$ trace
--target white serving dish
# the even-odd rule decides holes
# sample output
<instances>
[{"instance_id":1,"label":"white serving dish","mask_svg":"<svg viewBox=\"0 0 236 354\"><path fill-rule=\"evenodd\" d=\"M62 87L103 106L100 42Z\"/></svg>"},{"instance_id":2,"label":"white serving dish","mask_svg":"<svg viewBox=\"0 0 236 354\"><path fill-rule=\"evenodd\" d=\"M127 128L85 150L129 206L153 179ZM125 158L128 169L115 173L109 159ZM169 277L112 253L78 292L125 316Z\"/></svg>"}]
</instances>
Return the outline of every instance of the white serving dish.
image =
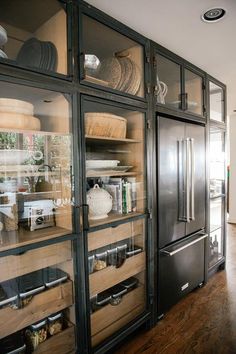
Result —
<instances>
[{"instance_id":1,"label":"white serving dish","mask_svg":"<svg viewBox=\"0 0 236 354\"><path fill-rule=\"evenodd\" d=\"M33 104L30 103L22 100L13 99L9 98L0 98L0 112L18 113L28 115L34 116L34 108Z\"/></svg>"},{"instance_id":2,"label":"white serving dish","mask_svg":"<svg viewBox=\"0 0 236 354\"><path fill-rule=\"evenodd\" d=\"M116 167L120 162L121 161L115 160L86 160L86 168L99 168Z\"/></svg>"},{"instance_id":3,"label":"white serving dish","mask_svg":"<svg viewBox=\"0 0 236 354\"><path fill-rule=\"evenodd\" d=\"M34 159L35 160L40 160L43 156L42 152L40 151L19 150L13 149L15 150L9 150L0 150L0 164L5 165L17 165L22 164L27 160L30 158Z\"/></svg>"}]
</instances>

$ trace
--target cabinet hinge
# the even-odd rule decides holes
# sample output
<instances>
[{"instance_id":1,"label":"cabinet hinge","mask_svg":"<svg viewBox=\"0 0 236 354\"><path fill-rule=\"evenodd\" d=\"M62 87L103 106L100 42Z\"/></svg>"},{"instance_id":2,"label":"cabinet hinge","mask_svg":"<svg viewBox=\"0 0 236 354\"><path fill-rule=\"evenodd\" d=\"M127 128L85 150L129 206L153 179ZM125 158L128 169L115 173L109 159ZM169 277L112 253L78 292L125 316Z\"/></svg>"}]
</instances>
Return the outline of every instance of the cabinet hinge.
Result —
<instances>
[{"instance_id":1,"label":"cabinet hinge","mask_svg":"<svg viewBox=\"0 0 236 354\"><path fill-rule=\"evenodd\" d=\"M149 82L147 85L147 93L150 94L151 92L151 84Z\"/></svg>"},{"instance_id":2,"label":"cabinet hinge","mask_svg":"<svg viewBox=\"0 0 236 354\"><path fill-rule=\"evenodd\" d=\"M202 90L205 90L206 88L206 87L205 83L202 83Z\"/></svg>"},{"instance_id":3,"label":"cabinet hinge","mask_svg":"<svg viewBox=\"0 0 236 354\"><path fill-rule=\"evenodd\" d=\"M149 120L147 120L147 129L151 129L151 121Z\"/></svg>"},{"instance_id":4,"label":"cabinet hinge","mask_svg":"<svg viewBox=\"0 0 236 354\"><path fill-rule=\"evenodd\" d=\"M153 217L152 209L150 208L148 209L149 219L152 219Z\"/></svg>"},{"instance_id":5,"label":"cabinet hinge","mask_svg":"<svg viewBox=\"0 0 236 354\"><path fill-rule=\"evenodd\" d=\"M151 57L150 59L150 54L147 54L146 57L146 62L149 63L150 63Z\"/></svg>"},{"instance_id":6,"label":"cabinet hinge","mask_svg":"<svg viewBox=\"0 0 236 354\"><path fill-rule=\"evenodd\" d=\"M153 59L153 68L156 69L157 67L157 63L156 56L154 56Z\"/></svg>"}]
</instances>

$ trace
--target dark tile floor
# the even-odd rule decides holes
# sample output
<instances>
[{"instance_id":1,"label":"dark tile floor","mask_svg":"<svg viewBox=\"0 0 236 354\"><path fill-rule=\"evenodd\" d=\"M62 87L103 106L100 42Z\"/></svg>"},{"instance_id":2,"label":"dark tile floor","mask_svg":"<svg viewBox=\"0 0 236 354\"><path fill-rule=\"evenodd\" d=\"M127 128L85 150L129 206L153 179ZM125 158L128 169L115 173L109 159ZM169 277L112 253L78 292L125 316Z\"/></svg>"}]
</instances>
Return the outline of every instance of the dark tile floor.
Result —
<instances>
[{"instance_id":1,"label":"dark tile floor","mask_svg":"<svg viewBox=\"0 0 236 354\"><path fill-rule=\"evenodd\" d=\"M113 354L136 354L140 353L149 354L190 354L194 353L199 354L236 354L236 226L228 225L227 255L226 271L221 271L214 275L204 287L196 290L190 294L171 309L159 323L151 331L140 331L136 333L122 346Z\"/></svg>"}]
</instances>

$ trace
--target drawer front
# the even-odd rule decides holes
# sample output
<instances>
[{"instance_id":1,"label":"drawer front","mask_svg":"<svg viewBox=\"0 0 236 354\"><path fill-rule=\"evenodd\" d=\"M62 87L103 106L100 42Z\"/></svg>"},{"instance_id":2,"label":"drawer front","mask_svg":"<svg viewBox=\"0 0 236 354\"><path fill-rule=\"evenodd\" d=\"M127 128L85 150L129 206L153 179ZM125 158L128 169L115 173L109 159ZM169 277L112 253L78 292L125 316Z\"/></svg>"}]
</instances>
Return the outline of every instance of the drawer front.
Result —
<instances>
[{"instance_id":1,"label":"drawer front","mask_svg":"<svg viewBox=\"0 0 236 354\"><path fill-rule=\"evenodd\" d=\"M14 309L10 307L7 307L0 310L0 338L5 337L26 327L33 323L37 322L53 313L60 311L72 305L73 301L73 297L72 282L68 280L67 282L58 286L45 291L39 294L34 296L30 302L23 308L19 309Z\"/></svg>"},{"instance_id":2,"label":"drawer front","mask_svg":"<svg viewBox=\"0 0 236 354\"><path fill-rule=\"evenodd\" d=\"M144 219L140 219L138 220L122 224L119 225L115 227L111 227L97 231L88 233L88 251L91 251L111 244L116 242L121 241L130 237L141 235L143 234L144 226Z\"/></svg>"},{"instance_id":3,"label":"drawer front","mask_svg":"<svg viewBox=\"0 0 236 354\"><path fill-rule=\"evenodd\" d=\"M0 277L0 282L26 274L34 271L64 262L69 260L72 258L71 247L71 241L65 241L65 242L54 244L25 252L25 253L18 255L12 255L4 257L0 257L0 270L1 268Z\"/></svg>"},{"instance_id":4,"label":"drawer front","mask_svg":"<svg viewBox=\"0 0 236 354\"><path fill-rule=\"evenodd\" d=\"M68 328L46 340L45 342L41 343L40 344L34 352L34 354L46 354L50 353L63 354L75 353L75 330L74 326L72 326Z\"/></svg>"},{"instance_id":5,"label":"drawer front","mask_svg":"<svg viewBox=\"0 0 236 354\"><path fill-rule=\"evenodd\" d=\"M131 291L128 294L124 295L120 304L115 306L110 305L110 304L92 314L91 317L91 332L93 336L100 332L109 326L114 322L128 314L128 313L141 305L145 305L145 287L141 285L138 288Z\"/></svg>"},{"instance_id":6,"label":"drawer front","mask_svg":"<svg viewBox=\"0 0 236 354\"><path fill-rule=\"evenodd\" d=\"M196 243L171 256L167 256L160 251L160 265L159 270L160 274L159 291L160 289L159 304L159 315L163 314L167 310L180 299L204 281L204 239ZM181 242L179 245L181 249Z\"/></svg>"},{"instance_id":7,"label":"drawer front","mask_svg":"<svg viewBox=\"0 0 236 354\"><path fill-rule=\"evenodd\" d=\"M145 270L146 266L146 256L145 251L135 256L128 258L120 268L117 268L110 266L102 270L98 271L94 273L89 276L90 292L90 297L91 297L115 285L124 280L141 272Z\"/></svg>"}]
</instances>

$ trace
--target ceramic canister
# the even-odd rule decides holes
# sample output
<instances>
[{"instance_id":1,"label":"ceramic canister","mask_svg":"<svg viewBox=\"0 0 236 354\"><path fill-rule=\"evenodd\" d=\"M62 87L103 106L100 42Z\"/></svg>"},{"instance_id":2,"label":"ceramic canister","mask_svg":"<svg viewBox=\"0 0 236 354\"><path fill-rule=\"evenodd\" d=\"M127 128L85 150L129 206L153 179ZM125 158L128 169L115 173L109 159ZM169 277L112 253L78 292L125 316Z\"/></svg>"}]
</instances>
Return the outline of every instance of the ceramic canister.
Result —
<instances>
[{"instance_id":1,"label":"ceramic canister","mask_svg":"<svg viewBox=\"0 0 236 354\"><path fill-rule=\"evenodd\" d=\"M102 188L100 188L98 184L95 184L93 188L90 189L87 193L87 202L89 206L89 218L92 220L100 219L108 217L109 216L107 214L111 211L112 207L112 197L107 191Z\"/></svg>"}]
</instances>

